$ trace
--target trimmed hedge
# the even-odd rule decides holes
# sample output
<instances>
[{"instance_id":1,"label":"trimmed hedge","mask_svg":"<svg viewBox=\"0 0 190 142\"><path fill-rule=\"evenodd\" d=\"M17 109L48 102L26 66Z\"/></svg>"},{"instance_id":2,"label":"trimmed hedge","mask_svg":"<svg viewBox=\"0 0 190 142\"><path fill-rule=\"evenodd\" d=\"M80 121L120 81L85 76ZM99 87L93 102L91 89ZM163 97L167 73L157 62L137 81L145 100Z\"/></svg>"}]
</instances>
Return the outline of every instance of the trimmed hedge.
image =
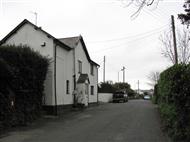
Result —
<instances>
[{"instance_id":1,"label":"trimmed hedge","mask_svg":"<svg viewBox=\"0 0 190 142\"><path fill-rule=\"evenodd\" d=\"M42 100L44 88L44 83L49 63L49 59L43 56L26 46L21 45L17 47L13 45L11 46L1 46L0 49L0 107L0 122L1 128L5 128L20 125L25 125L30 122L37 118L40 114L42 105Z\"/></svg>"},{"instance_id":2,"label":"trimmed hedge","mask_svg":"<svg viewBox=\"0 0 190 142\"><path fill-rule=\"evenodd\" d=\"M179 64L173 66L161 73L157 88L157 98L161 114L162 117L165 125L165 127L174 140L186 141L190 141L190 65Z\"/></svg>"}]
</instances>

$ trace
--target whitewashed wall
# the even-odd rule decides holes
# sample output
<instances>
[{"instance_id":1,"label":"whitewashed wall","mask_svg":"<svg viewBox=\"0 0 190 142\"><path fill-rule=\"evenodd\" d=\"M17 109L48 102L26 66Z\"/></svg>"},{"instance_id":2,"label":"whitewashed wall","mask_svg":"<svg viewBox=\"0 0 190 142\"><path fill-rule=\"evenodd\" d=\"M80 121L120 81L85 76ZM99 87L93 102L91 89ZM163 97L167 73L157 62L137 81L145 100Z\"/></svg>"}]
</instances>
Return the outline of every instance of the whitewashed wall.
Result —
<instances>
[{"instance_id":1,"label":"whitewashed wall","mask_svg":"<svg viewBox=\"0 0 190 142\"><path fill-rule=\"evenodd\" d=\"M106 102L104 103L111 102L112 101L113 95L112 93L98 93L99 97L99 102Z\"/></svg>"},{"instance_id":2,"label":"whitewashed wall","mask_svg":"<svg viewBox=\"0 0 190 142\"><path fill-rule=\"evenodd\" d=\"M79 72L78 67L78 60L82 61L82 73L84 74L88 74L90 82L89 87L89 103L93 103L97 102L97 86L98 82L97 77L97 72L98 74L97 68L98 67L94 66L94 75L91 75L90 72L90 64L83 49L81 42L80 41L75 49L75 57L76 63L75 61L76 73L76 80L78 80L80 74L77 72ZM94 95L91 95L90 88L90 86L94 86Z\"/></svg>"},{"instance_id":3,"label":"whitewashed wall","mask_svg":"<svg viewBox=\"0 0 190 142\"><path fill-rule=\"evenodd\" d=\"M73 73L74 75L73 68L73 55L72 51L67 51L61 47L59 46L56 47L57 51L56 62L56 83L57 87L56 89L57 99L57 103L58 105L62 105L73 104L73 94L72 96L73 88ZM69 80L69 94L66 93L66 81Z\"/></svg>"},{"instance_id":4,"label":"whitewashed wall","mask_svg":"<svg viewBox=\"0 0 190 142\"><path fill-rule=\"evenodd\" d=\"M37 51L44 56L48 56L49 58L53 59L53 41L52 39L47 37L48 36L39 30L36 30L33 26L29 24L25 24L24 26L8 39L5 44L13 45L18 45L22 44L23 45L27 45L33 49L35 51ZM49 67L47 77L45 83L45 89L44 93L46 94L45 97L45 103L46 105L50 105L54 104L54 100L53 93L54 95L53 88L53 79L52 81L53 75L53 66L54 68L53 62L52 62ZM41 46L45 41L46 45L45 47L41 47Z\"/></svg>"},{"instance_id":5,"label":"whitewashed wall","mask_svg":"<svg viewBox=\"0 0 190 142\"><path fill-rule=\"evenodd\" d=\"M54 48L55 46L52 38L48 37L48 36L38 29L35 29L33 25L28 24L26 24L7 40L5 44L16 45L27 45L33 49L35 51L37 51L44 56L51 58L51 62L48 71L47 76L45 82L45 104L48 105L55 105L54 86ZM73 50L69 51L67 51L61 47L57 45L56 68L56 84L57 104L60 105L73 104L73 99L72 92L74 87L73 76L74 72L73 63L74 65L73 58L74 60L73 54ZM82 73L87 73L89 76L90 83L89 88L89 101L90 103L97 102L97 98L98 70L96 66L94 66L94 75L90 75L90 64L83 49L82 45L79 41L78 47L75 48L75 56L76 80L77 80L79 76L78 69L78 60L82 61ZM66 94L66 80L69 80L69 94ZM90 88L93 84L94 88L94 95L91 95ZM40 46L45 42L46 46L44 47Z\"/></svg>"}]
</instances>

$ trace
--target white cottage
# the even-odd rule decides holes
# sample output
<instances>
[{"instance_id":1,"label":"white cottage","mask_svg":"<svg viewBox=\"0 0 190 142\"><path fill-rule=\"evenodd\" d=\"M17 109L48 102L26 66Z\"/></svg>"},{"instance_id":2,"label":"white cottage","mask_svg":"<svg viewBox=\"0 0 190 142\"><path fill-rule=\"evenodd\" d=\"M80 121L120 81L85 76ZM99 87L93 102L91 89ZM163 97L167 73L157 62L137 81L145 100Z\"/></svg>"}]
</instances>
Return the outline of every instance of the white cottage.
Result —
<instances>
[{"instance_id":1,"label":"white cottage","mask_svg":"<svg viewBox=\"0 0 190 142\"><path fill-rule=\"evenodd\" d=\"M79 103L83 103L87 107L89 104L98 103L98 94L97 90L98 80L98 69L99 65L93 61L91 59L89 55L85 44L82 36L73 37L69 38L64 38L58 39L54 37L40 28L25 19L15 28L6 36L0 41L0 45L27 45L44 56L48 56L51 60L45 83L45 87L44 108L48 113L53 114L57 114L64 112L65 108L69 108L73 105L76 99ZM74 97L73 92L76 92L76 97Z\"/></svg>"}]
</instances>

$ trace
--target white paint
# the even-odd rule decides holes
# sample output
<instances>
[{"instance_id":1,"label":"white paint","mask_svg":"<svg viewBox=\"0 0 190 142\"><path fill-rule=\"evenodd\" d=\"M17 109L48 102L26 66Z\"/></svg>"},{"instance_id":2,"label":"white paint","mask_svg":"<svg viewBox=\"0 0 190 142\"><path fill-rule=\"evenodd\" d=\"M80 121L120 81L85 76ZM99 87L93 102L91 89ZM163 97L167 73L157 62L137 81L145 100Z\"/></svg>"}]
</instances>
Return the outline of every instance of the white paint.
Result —
<instances>
[{"instance_id":1,"label":"white paint","mask_svg":"<svg viewBox=\"0 0 190 142\"><path fill-rule=\"evenodd\" d=\"M83 83L79 83L78 85L77 83L77 93L78 91L77 99L77 103L82 104L84 104L84 106L88 106L88 100L89 94L85 92L88 90L86 90L86 86L85 85L87 84Z\"/></svg>"},{"instance_id":2,"label":"white paint","mask_svg":"<svg viewBox=\"0 0 190 142\"><path fill-rule=\"evenodd\" d=\"M54 66L55 60L54 53L54 49L56 46L56 89L57 105L64 105L73 104L73 95L72 95L74 88L74 82L73 78L74 72L74 57L73 50L68 51L61 47L55 44L52 38L50 38L44 33L40 30L36 30L31 24L26 24L21 28L7 40L5 44L13 45L20 45L20 44L29 46L30 47L44 56L49 56L47 57L51 58L51 62L48 71L45 83L45 105L55 105L55 96L54 91L55 93L54 82ZM79 76L78 69L78 60L82 61L82 73L88 74L90 82L89 87L89 96L88 101L89 103L93 103L97 102L97 95L98 73L98 69L94 64L94 75L90 75L90 63L88 59L87 58L82 46L82 45L80 41L75 49L75 65L76 81L77 81ZM67 79L69 82L69 94L66 93L66 83ZM90 91L90 86L94 86L94 95L90 95L91 89ZM45 42L46 43L45 47L40 46Z\"/></svg>"},{"instance_id":3,"label":"white paint","mask_svg":"<svg viewBox=\"0 0 190 142\"><path fill-rule=\"evenodd\" d=\"M44 90L45 96L45 104L48 105L53 105L55 101L54 100L54 93L53 78L53 74L54 68L53 70L54 65L53 58L53 41L52 39L47 37L48 36L39 30L36 30L34 27L29 24L25 24L25 25L8 39L5 44L14 45L18 45L23 44L21 45L26 45L32 48L33 50L38 52L44 56L46 56L52 59L52 60L49 67L45 83L45 92ZM41 47L41 43L42 45L45 41L46 45L45 47Z\"/></svg>"},{"instance_id":4,"label":"white paint","mask_svg":"<svg viewBox=\"0 0 190 142\"><path fill-rule=\"evenodd\" d=\"M56 61L56 81L57 89L56 87L57 95L57 103L58 105L67 104L73 104L73 96L72 94L74 86L73 85L73 73L74 75L73 68L73 55L72 51L67 51L62 48L63 47L57 46L56 48L57 52ZM66 94L66 81L69 80L69 94Z\"/></svg>"},{"instance_id":5,"label":"white paint","mask_svg":"<svg viewBox=\"0 0 190 142\"><path fill-rule=\"evenodd\" d=\"M99 101L102 102L107 102L105 103L110 102L111 102L113 97L113 94L111 93L98 93L99 97Z\"/></svg>"},{"instance_id":6,"label":"white paint","mask_svg":"<svg viewBox=\"0 0 190 142\"><path fill-rule=\"evenodd\" d=\"M98 93L97 90L98 78L97 80L98 73L98 69L94 64L94 75L91 75L90 70L90 64L86 56L83 48L81 43L80 41L75 49L75 56L76 60L75 64L76 68L76 80L78 80L80 74L77 72L79 72L78 65L78 61L79 59L82 63L82 73L84 74L88 74L89 80L90 82L89 87L89 103L93 103L97 102L97 97ZM90 91L91 87L90 86L94 86L94 95L91 95L91 89Z\"/></svg>"}]
</instances>

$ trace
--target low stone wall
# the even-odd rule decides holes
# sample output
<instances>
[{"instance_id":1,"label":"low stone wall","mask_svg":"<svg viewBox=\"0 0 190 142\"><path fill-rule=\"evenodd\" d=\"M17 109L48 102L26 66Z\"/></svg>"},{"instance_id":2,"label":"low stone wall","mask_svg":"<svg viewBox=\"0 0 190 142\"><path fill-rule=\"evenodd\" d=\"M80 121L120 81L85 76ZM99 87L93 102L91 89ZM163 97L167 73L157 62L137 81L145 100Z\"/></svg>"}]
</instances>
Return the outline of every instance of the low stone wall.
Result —
<instances>
[{"instance_id":1,"label":"low stone wall","mask_svg":"<svg viewBox=\"0 0 190 142\"><path fill-rule=\"evenodd\" d=\"M113 95L112 93L98 93L99 97L99 102L106 102L104 103L111 102L112 101Z\"/></svg>"}]
</instances>

